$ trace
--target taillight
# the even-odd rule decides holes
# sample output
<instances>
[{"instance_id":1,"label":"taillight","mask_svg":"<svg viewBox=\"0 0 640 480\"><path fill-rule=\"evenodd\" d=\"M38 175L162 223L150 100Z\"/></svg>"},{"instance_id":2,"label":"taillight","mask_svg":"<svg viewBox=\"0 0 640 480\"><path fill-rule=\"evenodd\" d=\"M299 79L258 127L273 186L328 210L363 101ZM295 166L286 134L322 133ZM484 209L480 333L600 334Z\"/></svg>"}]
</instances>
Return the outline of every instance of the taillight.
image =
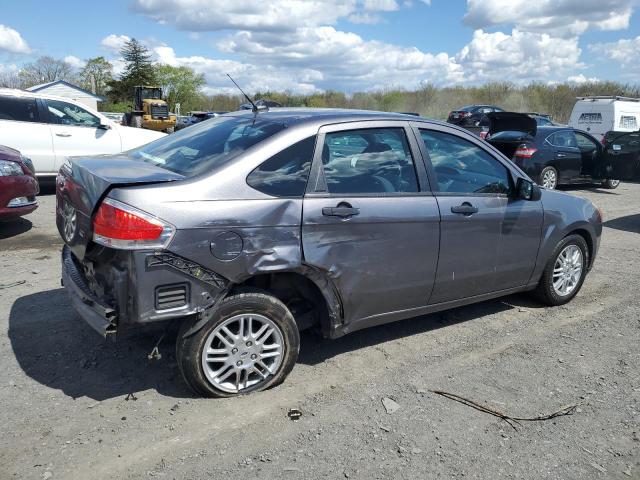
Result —
<instances>
[{"instance_id":1,"label":"taillight","mask_svg":"<svg viewBox=\"0 0 640 480\"><path fill-rule=\"evenodd\" d=\"M93 240L100 245L121 249L165 248L170 240L175 230L173 226L153 216L121 202L111 199L105 199L96 212L93 222Z\"/></svg>"},{"instance_id":2,"label":"taillight","mask_svg":"<svg viewBox=\"0 0 640 480\"><path fill-rule=\"evenodd\" d=\"M471 112L465 111L464 111L460 113L461 117L467 117L471 116Z\"/></svg>"},{"instance_id":3,"label":"taillight","mask_svg":"<svg viewBox=\"0 0 640 480\"><path fill-rule=\"evenodd\" d=\"M523 145L518 146L514 154L515 157L528 158L530 158L536 153L537 149L533 147L529 146L525 144L521 144Z\"/></svg>"}]
</instances>

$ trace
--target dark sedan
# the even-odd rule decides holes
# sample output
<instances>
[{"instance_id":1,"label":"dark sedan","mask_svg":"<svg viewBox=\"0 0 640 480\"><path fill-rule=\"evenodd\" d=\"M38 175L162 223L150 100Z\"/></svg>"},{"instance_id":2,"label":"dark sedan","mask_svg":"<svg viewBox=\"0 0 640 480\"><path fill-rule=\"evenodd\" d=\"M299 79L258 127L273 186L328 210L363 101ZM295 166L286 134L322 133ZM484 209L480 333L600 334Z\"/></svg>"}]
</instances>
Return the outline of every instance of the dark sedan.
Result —
<instances>
[{"instance_id":1,"label":"dark sedan","mask_svg":"<svg viewBox=\"0 0 640 480\"><path fill-rule=\"evenodd\" d=\"M554 189L560 184L583 183L595 183L610 189L618 188L620 181L605 174L604 164L609 158L607 150L596 138L584 131L565 126L538 126L536 120L528 115L508 112L488 116L491 122L487 140L509 158L539 184L549 189Z\"/></svg>"},{"instance_id":2,"label":"dark sedan","mask_svg":"<svg viewBox=\"0 0 640 480\"><path fill-rule=\"evenodd\" d=\"M16 150L4 146L0 146L0 220L7 220L16 218L33 212L38 206L36 196L39 192L39 186L33 172L33 166L30 160L24 157Z\"/></svg>"},{"instance_id":3,"label":"dark sedan","mask_svg":"<svg viewBox=\"0 0 640 480\"><path fill-rule=\"evenodd\" d=\"M485 125L488 125L488 123L486 115L490 113L499 112L503 112L503 109L492 105L469 105L457 110L451 111L446 122L464 127L477 127Z\"/></svg>"}]
</instances>

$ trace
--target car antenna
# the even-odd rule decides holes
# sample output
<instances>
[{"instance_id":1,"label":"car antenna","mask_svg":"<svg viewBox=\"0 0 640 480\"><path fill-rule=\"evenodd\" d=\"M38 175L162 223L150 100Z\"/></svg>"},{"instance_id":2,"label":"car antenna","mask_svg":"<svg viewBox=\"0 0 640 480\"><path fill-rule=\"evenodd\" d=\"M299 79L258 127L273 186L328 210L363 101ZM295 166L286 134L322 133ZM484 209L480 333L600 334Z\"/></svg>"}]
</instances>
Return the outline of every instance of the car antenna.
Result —
<instances>
[{"instance_id":1,"label":"car antenna","mask_svg":"<svg viewBox=\"0 0 640 480\"><path fill-rule=\"evenodd\" d=\"M256 114L258 113L260 109L258 107L254 102L240 87L231 76L228 73L226 74L238 89L252 106L252 111L255 115ZM263 110L265 110L264 107Z\"/></svg>"}]
</instances>

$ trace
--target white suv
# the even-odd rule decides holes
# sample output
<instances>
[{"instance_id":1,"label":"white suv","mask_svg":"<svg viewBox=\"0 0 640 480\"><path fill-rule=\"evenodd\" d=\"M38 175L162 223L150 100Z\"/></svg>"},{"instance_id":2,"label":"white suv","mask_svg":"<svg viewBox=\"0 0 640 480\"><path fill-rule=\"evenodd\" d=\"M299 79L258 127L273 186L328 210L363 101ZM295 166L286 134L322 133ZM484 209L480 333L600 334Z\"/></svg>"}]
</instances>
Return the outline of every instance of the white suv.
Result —
<instances>
[{"instance_id":1,"label":"white suv","mask_svg":"<svg viewBox=\"0 0 640 480\"><path fill-rule=\"evenodd\" d=\"M139 146L164 136L164 133L123 126L109 119L100 113L70 99L12 89L0 89L0 144L19 150L25 156L32 159L36 174L39 178L54 177L67 156L119 153Z\"/></svg>"}]
</instances>

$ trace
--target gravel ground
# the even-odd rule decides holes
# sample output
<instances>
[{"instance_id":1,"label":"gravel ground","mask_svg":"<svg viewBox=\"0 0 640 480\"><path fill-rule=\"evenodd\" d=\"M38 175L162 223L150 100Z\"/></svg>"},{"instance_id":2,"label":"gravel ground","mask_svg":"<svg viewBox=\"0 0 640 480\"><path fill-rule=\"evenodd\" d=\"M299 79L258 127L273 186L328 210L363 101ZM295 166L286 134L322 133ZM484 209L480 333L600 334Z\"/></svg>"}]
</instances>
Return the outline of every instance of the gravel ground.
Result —
<instances>
[{"instance_id":1,"label":"gravel ground","mask_svg":"<svg viewBox=\"0 0 640 480\"><path fill-rule=\"evenodd\" d=\"M22 221L0 225L0 284L24 281L21 285L0 289L0 478L294 478L514 478L539 479L640 478L640 232L640 184L622 184L616 191L573 187L570 192L590 198L605 211L606 226L598 259L580 294L568 306L545 309L523 294L354 333L336 341L323 340L310 333L303 334L300 360L284 385L265 392L230 400L194 399L181 380L174 358L172 337L160 344L161 361L146 360L158 335L134 336L117 343L105 342L76 317L60 284L60 242L53 222L54 198L50 193L40 197L41 207ZM437 389L453 392L514 416L536 416L579 402L573 415L512 426L505 421L430 392ZM298 422L287 417L291 407L303 412Z\"/></svg>"}]
</instances>

